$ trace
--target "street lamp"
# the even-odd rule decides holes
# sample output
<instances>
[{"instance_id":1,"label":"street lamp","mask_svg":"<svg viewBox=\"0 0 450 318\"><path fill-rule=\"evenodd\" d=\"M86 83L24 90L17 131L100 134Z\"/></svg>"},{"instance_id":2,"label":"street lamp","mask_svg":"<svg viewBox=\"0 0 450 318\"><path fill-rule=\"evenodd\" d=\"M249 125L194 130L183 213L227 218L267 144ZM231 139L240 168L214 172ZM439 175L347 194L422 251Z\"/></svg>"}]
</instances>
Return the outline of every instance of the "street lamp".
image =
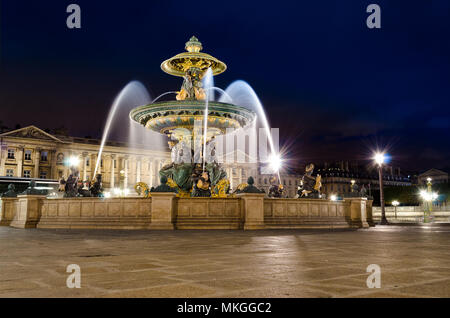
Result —
<instances>
[{"instance_id":1,"label":"street lamp","mask_svg":"<svg viewBox=\"0 0 450 318\"><path fill-rule=\"evenodd\" d=\"M394 205L395 219L397 219L397 206L400 204L399 201L395 200L392 202L393 207Z\"/></svg>"},{"instance_id":2,"label":"street lamp","mask_svg":"<svg viewBox=\"0 0 450 318\"><path fill-rule=\"evenodd\" d=\"M422 190L421 189L420 194L424 202L424 223L428 223L431 222L432 202L438 198L438 194L433 192L432 191L432 182L431 184L432 179L431 178L427 178L427 190Z\"/></svg>"},{"instance_id":3,"label":"street lamp","mask_svg":"<svg viewBox=\"0 0 450 318\"><path fill-rule=\"evenodd\" d=\"M381 219L380 224L383 225L387 225L389 224L386 218L385 209L384 194L383 187L382 168L383 164L385 161L385 154L379 152L375 154L374 158L373 158L378 166L379 176L380 197L381 213Z\"/></svg>"},{"instance_id":4,"label":"street lamp","mask_svg":"<svg viewBox=\"0 0 450 318\"><path fill-rule=\"evenodd\" d=\"M80 161L78 157L73 156L68 159L69 166L78 166L78 165Z\"/></svg>"}]
</instances>

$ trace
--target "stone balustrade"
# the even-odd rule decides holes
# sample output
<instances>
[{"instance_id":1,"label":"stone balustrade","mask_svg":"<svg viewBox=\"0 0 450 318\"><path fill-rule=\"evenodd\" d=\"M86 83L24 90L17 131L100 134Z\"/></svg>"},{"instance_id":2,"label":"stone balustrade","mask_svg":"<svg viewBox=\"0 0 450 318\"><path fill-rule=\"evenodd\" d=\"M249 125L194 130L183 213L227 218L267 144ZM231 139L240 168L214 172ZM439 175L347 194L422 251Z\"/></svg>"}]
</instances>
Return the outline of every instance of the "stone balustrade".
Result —
<instances>
[{"instance_id":1,"label":"stone balustrade","mask_svg":"<svg viewBox=\"0 0 450 318\"><path fill-rule=\"evenodd\" d=\"M390 223L419 223L423 222L424 212L424 207L420 206L400 206L396 207L385 207L385 211L386 217ZM450 206L445 206L443 207L433 207L431 213L432 218L434 222L450 223ZM381 217L381 207L373 207L373 217L374 221L380 221Z\"/></svg>"},{"instance_id":2,"label":"stone balustrade","mask_svg":"<svg viewBox=\"0 0 450 318\"><path fill-rule=\"evenodd\" d=\"M246 230L300 228L365 228L374 224L372 218L372 201L362 198L353 198L342 201L331 201L315 199L275 199L265 198L263 194L247 193L228 198L178 198L172 193L153 193L151 198L47 198L43 196L26 195L15 198L1 198L0 224L21 228L35 227L40 228L106 229L141 229L162 230L185 229L242 229Z\"/></svg>"}]
</instances>

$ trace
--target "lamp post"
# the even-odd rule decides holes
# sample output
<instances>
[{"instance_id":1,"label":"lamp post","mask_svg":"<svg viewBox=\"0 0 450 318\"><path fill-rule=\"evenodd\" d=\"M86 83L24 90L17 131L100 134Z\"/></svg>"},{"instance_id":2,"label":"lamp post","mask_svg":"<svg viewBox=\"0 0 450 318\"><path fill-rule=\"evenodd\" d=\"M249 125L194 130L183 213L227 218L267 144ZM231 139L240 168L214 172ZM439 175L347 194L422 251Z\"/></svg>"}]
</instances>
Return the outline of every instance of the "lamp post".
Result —
<instances>
[{"instance_id":1,"label":"lamp post","mask_svg":"<svg viewBox=\"0 0 450 318\"><path fill-rule=\"evenodd\" d=\"M386 218L385 210L384 193L383 188L382 167L385 160L385 154L383 153L376 153L374 157L376 164L378 164L379 178L380 197L381 213L381 219L380 224L383 225L387 225L389 224Z\"/></svg>"},{"instance_id":2,"label":"lamp post","mask_svg":"<svg viewBox=\"0 0 450 318\"><path fill-rule=\"evenodd\" d=\"M432 179L431 178L427 178L427 190L421 190L420 194L424 202L424 223L428 223L431 222L432 202L437 199L438 195L437 193L433 193L432 190L432 182L431 184Z\"/></svg>"},{"instance_id":3,"label":"lamp post","mask_svg":"<svg viewBox=\"0 0 450 318\"><path fill-rule=\"evenodd\" d=\"M397 219L397 207L400 203L396 200L395 199L392 203L392 204L394 207L395 219Z\"/></svg>"}]
</instances>

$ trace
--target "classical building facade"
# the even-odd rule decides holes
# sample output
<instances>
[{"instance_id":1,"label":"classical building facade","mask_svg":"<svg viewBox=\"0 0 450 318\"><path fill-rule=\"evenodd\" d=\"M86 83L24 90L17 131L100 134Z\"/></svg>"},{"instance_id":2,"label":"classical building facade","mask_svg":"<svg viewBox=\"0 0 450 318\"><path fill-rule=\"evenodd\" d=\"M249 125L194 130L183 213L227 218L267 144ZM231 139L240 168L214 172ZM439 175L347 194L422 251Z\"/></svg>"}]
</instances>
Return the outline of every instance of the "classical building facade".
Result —
<instances>
[{"instance_id":1,"label":"classical building facade","mask_svg":"<svg viewBox=\"0 0 450 318\"><path fill-rule=\"evenodd\" d=\"M449 182L449 178L448 173L440 170L436 169L433 168L426 171L418 176L418 184L421 185L426 185L428 180L426 179L431 178L433 184L438 184L447 183Z\"/></svg>"},{"instance_id":2,"label":"classical building facade","mask_svg":"<svg viewBox=\"0 0 450 318\"><path fill-rule=\"evenodd\" d=\"M367 191L379 189L379 177L377 168L360 162L339 161L339 162L317 164L313 175L320 174L322 178L322 193L329 195L345 195L351 192L352 179L360 188L363 184ZM411 186L412 184L411 179L407 176L401 174L400 168L387 165L383 165L383 186Z\"/></svg>"},{"instance_id":3,"label":"classical building facade","mask_svg":"<svg viewBox=\"0 0 450 318\"><path fill-rule=\"evenodd\" d=\"M58 180L69 176L69 160L76 158L81 180L93 180L94 171L97 162L100 140L52 135L34 126L24 128L0 134L1 151L0 176ZM141 180L153 185L157 183L159 169L171 159L168 152L143 149L128 148L125 143L113 142L107 142L104 147L97 171L102 174L103 181L106 188L113 188L117 186L121 171L124 173L124 186L130 186Z\"/></svg>"},{"instance_id":4,"label":"classical building facade","mask_svg":"<svg viewBox=\"0 0 450 318\"><path fill-rule=\"evenodd\" d=\"M86 181L93 179L99 152L100 140L56 135L50 134L34 126L23 128L0 134L1 151L0 156L0 176L22 178L59 180L63 178L67 178L70 172L70 159L76 158L81 180ZM103 186L107 189L119 187L119 180L122 180L124 186L131 189L138 182L144 182L151 186L159 185L159 170L166 164L171 162L169 149L162 151L131 147L125 143L117 142L106 142L98 165L97 172L102 174ZM223 166L230 180L231 188L235 189L239 184L246 182L249 176L253 176L256 184L267 191L270 185L267 180L271 177L267 175L261 175L257 163L250 163L247 157L245 162L240 163L236 160L232 163L224 163ZM289 196L295 196L296 186L293 176L283 175L281 181L286 185Z\"/></svg>"}]
</instances>

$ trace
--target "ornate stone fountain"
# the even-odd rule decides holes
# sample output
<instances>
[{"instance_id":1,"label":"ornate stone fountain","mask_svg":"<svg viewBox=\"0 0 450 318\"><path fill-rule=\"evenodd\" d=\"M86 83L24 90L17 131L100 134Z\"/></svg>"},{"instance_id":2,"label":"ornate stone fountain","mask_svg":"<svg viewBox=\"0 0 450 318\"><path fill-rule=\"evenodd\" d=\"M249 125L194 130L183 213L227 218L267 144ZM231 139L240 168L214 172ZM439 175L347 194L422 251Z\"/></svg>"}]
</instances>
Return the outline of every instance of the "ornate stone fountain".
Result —
<instances>
[{"instance_id":1,"label":"ornate stone fountain","mask_svg":"<svg viewBox=\"0 0 450 318\"><path fill-rule=\"evenodd\" d=\"M177 92L176 100L170 101L157 102L135 108L130 113L130 118L149 129L165 135L169 138L169 144L172 154L172 162L161 169L159 175L168 177L168 185L176 188L180 196L222 196L227 193L229 186L226 173L218 164L215 152L215 136L226 134L228 128L238 129L245 127L255 120L255 113L238 105L207 100L208 92L203 86L202 80L209 70L214 76L226 71L226 64L208 54L201 52L202 44L193 36L185 45L186 51L164 61L161 65L162 70L171 75L183 77L183 83L181 89ZM205 143L206 147L198 151L194 147ZM205 113L207 109L207 116L205 124Z\"/></svg>"}]
</instances>

